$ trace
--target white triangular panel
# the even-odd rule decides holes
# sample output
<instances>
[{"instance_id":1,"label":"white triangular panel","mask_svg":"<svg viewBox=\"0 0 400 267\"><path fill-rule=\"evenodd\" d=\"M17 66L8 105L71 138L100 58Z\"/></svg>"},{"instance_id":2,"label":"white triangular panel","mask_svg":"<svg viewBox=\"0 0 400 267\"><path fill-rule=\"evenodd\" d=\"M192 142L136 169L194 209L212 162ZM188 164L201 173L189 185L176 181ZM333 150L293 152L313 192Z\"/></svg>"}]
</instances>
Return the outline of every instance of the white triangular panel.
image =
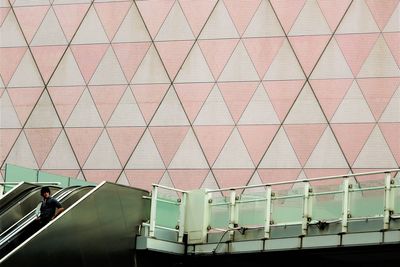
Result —
<instances>
[{"instance_id":1,"label":"white triangular panel","mask_svg":"<svg viewBox=\"0 0 400 267\"><path fill-rule=\"evenodd\" d=\"M109 43L108 38L104 30L100 20L95 10L94 6L92 6L86 15L76 34L71 43L74 44L86 44L91 43L89 44L102 43Z\"/></svg>"},{"instance_id":2,"label":"white triangular panel","mask_svg":"<svg viewBox=\"0 0 400 267\"><path fill-rule=\"evenodd\" d=\"M91 85L97 85L118 84L127 84L128 82L125 77L119 63L111 46L110 45L107 51L102 59L89 83Z\"/></svg>"},{"instance_id":3,"label":"white triangular panel","mask_svg":"<svg viewBox=\"0 0 400 267\"><path fill-rule=\"evenodd\" d=\"M361 69L357 77L359 78L370 77L400 77L400 71L392 55L392 54L382 36L381 34ZM400 51L400 44L398 44L398 48Z\"/></svg>"},{"instance_id":4,"label":"white triangular panel","mask_svg":"<svg viewBox=\"0 0 400 267\"><path fill-rule=\"evenodd\" d=\"M149 49L146 55L141 63L132 80L131 83L136 84L159 83L169 83L170 81L166 72L163 66L159 56L156 51L153 44Z\"/></svg>"},{"instance_id":5,"label":"white triangular panel","mask_svg":"<svg viewBox=\"0 0 400 267\"><path fill-rule=\"evenodd\" d=\"M196 42L189 54L178 74L174 82L180 83L189 82L213 82L214 80L213 76L201 51L197 42Z\"/></svg>"},{"instance_id":6,"label":"white triangular panel","mask_svg":"<svg viewBox=\"0 0 400 267\"><path fill-rule=\"evenodd\" d=\"M61 124L50 98L46 89L41 96L38 102L34 108L25 126L27 128L36 128L57 127L61 127Z\"/></svg>"},{"instance_id":7,"label":"white triangular panel","mask_svg":"<svg viewBox=\"0 0 400 267\"><path fill-rule=\"evenodd\" d=\"M336 33L340 34L347 33L361 33L378 32L380 31L365 1L363 0L353 0L349 8L344 17L339 25Z\"/></svg>"},{"instance_id":8,"label":"white triangular panel","mask_svg":"<svg viewBox=\"0 0 400 267\"><path fill-rule=\"evenodd\" d=\"M30 45L34 46L47 45L65 45L68 43L63 33L63 31L54 12L52 8L50 8L42 22L40 27L36 33Z\"/></svg>"},{"instance_id":9,"label":"white triangular panel","mask_svg":"<svg viewBox=\"0 0 400 267\"><path fill-rule=\"evenodd\" d=\"M295 22L290 31L288 35L317 35L330 34L331 31L318 5L317 1L306 1L306 2Z\"/></svg>"},{"instance_id":10,"label":"white triangular panel","mask_svg":"<svg viewBox=\"0 0 400 267\"><path fill-rule=\"evenodd\" d=\"M69 118L66 124L67 127L103 127L103 124L95 105L91 97L88 89L85 89L80 98Z\"/></svg>"},{"instance_id":11,"label":"white triangular panel","mask_svg":"<svg viewBox=\"0 0 400 267\"><path fill-rule=\"evenodd\" d=\"M129 87L125 92L116 108L115 109L107 125L108 126L146 126L146 124L141 113L137 103L133 96L132 92Z\"/></svg>"},{"instance_id":12,"label":"white triangular panel","mask_svg":"<svg viewBox=\"0 0 400 267\"><path fill-rule=\"evenodd\" d=\"M38 169L38 166L27 139L24 133L25 132L22 132L15 143L10 152L6 160L5 159L5 163L14 164L20 166L26 167L27 168Z\"/></svg>"},{"instance_id":13,"label":"white triangular panel","mask_svg":"<svg viewBox=\"0 0 400 267\"><path fill-rule=\"evenodd\" d=\"M216 84L209 95L207 99L194 122L194 125L234 125L234 122L225 103L221 94Z\"/></svg>"},{"instance_id":14,"label":"white triangular panel","mask_svg":"<svg viewBox=\"0 0 400 267\"><path fill-rule=\"evenodd\" d=\"M396 32L400 31L400 22L399 24L400 18L400 5L398 4L391 17L385 27L383 32Z\"/></svg>"},{"instance_id":15,"label":"white triangular panel","mask_svg":"<svg viewBox=\"0 0 400 267\"><path fill-rule=\"evenodd\" d=\"M166 169L155 144L148 130L147 129L137 146L126 166L126 169Z\"/></svg>"},{"instance_id":16,"label":"white triangular panel","mask_svg":"<svg viewBox=\"0 0 400 267\"><path fill-rule=\"evenodd\" d=\"M300 79L304 79L304 75L300 66L290 46L289 42L285 39L282 46L279 51L264 77L264 80L285 80Z\"/></svg>"},{"instance_id":17,"label":"white triangular panel","mask_svg":"<svg viewBox=\"0 0 400 267\"><path fill-rule=\"evenodd\" d=\"M49 5L49 0L33 0L35 1L29 0L14 0L16 1L12 1L13 6L24 6L41 5Z\"/></svg>"},{"instance_id":18,"label":"white triangular panel","mask_svg":"<svg viewBox=\"0 0 400 267\"><path fill-rule=\"evenodd\" d=\"M122 172L120 176L117 180L116 183L119 184L127 186L130 186L130 184L124 172Z\"/></svg>"},{"instance_id":19,"label":"white triangular panel","mask_svg":"<svg viewBox=\"0 0 400 267\"><path fill-rule=\"evenodd\" d=\"M235 51L234 51L225 67L220 76L218 80L223 82L224 81L255 81L259 80L258 74L254 67L254 65L251 60L242 42L240 42L236 47Z\"/></svg>"},{"instance_id":20,"label":"white triangular panel","mask_svg":"<svg viewBox=\"0 0 400 267\"><path fill-rule=\"evenodd\" d=\"M186 169L190 168L197 169L201 169L208 168L208 165L203 153L197 140L194 134L192 129L190 129L187 134L176 153L169 166L170 169Z\"/></svg>"},{"instance_id":21,"label":"white triangular panel","mask_svg":"<svg viewBox=\"0 0 400 267\"><path fill-rule=\"evenodd\" d=\"M0 128L20 128L21 126L18 116L15 110L7 92L8 91L4 91L4 92L0 98Z\"/></svg>"},{"instance_id":22,"label":"white triangular panel","mask_svg":"<svg viewBox=\"0 0 400 267\"><path fill-rule=\"evenodd\" d=\"M85 82L73 55L69 48L64 55L60 63L54 73L49 82L49 86L66 86L85 85Z\"/></svg>"},{"instance_id":23,"label":"white triangular panel","mask_svg":"<svg viewBox=\"0 0 400 267\"><path fill-rule=\"evenodd\" d=\"M375 127L365 144L363 148L359 154L352 167L355 168L397 168L398 166L378 126Z\"/></svg>"},{"instance_id":24,"label":"white triangular panel","mask_svg":"<svg viewBox=\"0 0 400 267\"><path fill-rule=\"evenodd\" d=\"M177 40L191 40L195 39L188 23L182 11L178 2L175 2L174 6L173 6L155 38L156 41Z\"/></svg>"},{"instance_id":25,"label":"white triangular panel","mask_svg":"<svg viewBox=\"0 0 400 267\"><path fill-rule=\"evenodd\" d=\"M0 28L0 36L2 36L2 38L0 38L0 47L15 47L26 46L26 43L13 12L10 11L7 16L2 25ZM8 38L3 38L6 36Z\"/></svg>"},{"instance_id":26,"label":"white triangular panel","mask_svg":"<svg viewBox=\"0 0 400 267\"><path fill-rule=\"evenodd\" d=\"M305 168L348 168L348 165L338 144L330 128L331 127L327 127L321 137L319 141L314 149L305 165Z\"/></svg>"},{"instance_id":27,"label":"white triangular panel","mask_svg":"<svg viewBox=\"0 0 400 267\"><path fill-rule=\"evenodd\" d=\"M266 190L265 191L265 187L255 187L253 188L245 189L243 192L244 195L256 195L265 194ZM254 172L253 176L250 179L247 185L251 186L263 184L263 183L258 173L259 172Z\"/></svg>"},{"instance_id":28,"label":"white triangular panel","mask_svg":"<svg viewBox=\"0 0 400 267\"><path fill-rule=\"evenodd\" d=\"M319 105L317 100L314 95L308 83L306 83L300 94L294 103L285 121L285 124L294 124L315 123L326 123L326 120Z\"/></svg>"},{"instance_id":29,"label":"white triangular panel","mask_svg":"<svg viewBox=\"0 0 400 267\"><path fill-rule=\"evenodd\" d=\"M243 142L237 129L235 128L231 134L225 145L220 153L213 166L213 168L254 168L254 165L252 161L244 143Z\"/></svg>"},{"instance_id":30,"label":"white triangular panel","mask_svg":"<svg viewBox=\"0 0 400 267\"><path fill-rule=\"evenodd\" d=\"M380 119L380 122L400 122L400 86L392 97L391 100L387 106Z\"/></svg>"},{"instance_id":31,"label":"white triangular panel","mask_svg":"<svg viewBox=\"0 0 400 267\"><path fill-rule=\"evenodd\" d=\"M223 3L223 1L219 1L207 22L200 35L199 39L210 39L233 38L239 38L239 35L229 15L229 13Z\"/></svg>"},{"instance_id":32,"label":"white triangular panel","mask_svg":"<svg viewBox=\"0 0 400 267\"><path fill-rule=\"evenodd\" d=\"M332 123L347 123L368 122L375 122L374 117L370 110L368 105L365 100L362 93L359 88L358 84L354 81L352 85L345 96L342 102L337 109L337 110L331 120Z\"/></svg>"},{"instance_id":33,"label":"white triangular panel","mask_svg":"<svg viewBox=\"0 0 400 267\"><path fill-rule=\"evenodd\" d=\"M81 170L76 177L76 179L86 181L86 180Z\"/></svg>"},{"instance_id":34,"label":"white triangular panel","mask_svg":"<svg viewBox=\"0 0 400 267\"><path fill-rule=\"evenodd\" d=\"M212 172L210 171L207 176L203 182L202 186L199 188L212 189L219 189L219 188L218 184ZM212 197L222 197L222 194L219 192L213 192L212 195Z\"/></svg>"},{"instance_id":35,"label":"white triangular panel","mask_svg":"<svg viewBox=\"0 0 400 267\"><path fill-rule=\"evenodd\" d=\"M37 68L32 56L29 50L27 50L16 70L13 76L8 85L8 87L30 87L43 86L43 82Z\"/></svg>"},{"instance_id":36,"label":"white triangular panel","mask_svg":"<svg viewBox=\"0 0 400 267\"><path fill-rule=\"evenodd\" d=\"M91 153L88 158L83 167L85 169L119 169L123 166L121 166L110 139L105 129L102 134L99 138Z\"/></svg>"},{"instance_id":37,"label":"white triangular panel","mask_svg":"<svg viewBox=\"0 0 400 267\"><path fill-rule=\"evenodd\" d=\"M271 144L268 150L259 164L259 168L300 168L301 166L295 153L289 141L283 128L280 128L275 138Z\"/></svg>"},{"instance_id":38,"label":"white triangular panel","mask_svg":"<svg viewBox=\"0 0 400 267\"><path fill-rule=\"evenodd\" d=\"M58 138L49 154L42 167L44 169L79 169L79 166L70 144L63 130Z\"/></svg>"},{"instance_id":39,"label":"white triangular panel","mask_svg":"<svg viewBox=\"0 0 400 267\"><path fill-rule=\"evenodd\" d=\"M136 7L136 5L132 5L127 15L118 30L112 42L145 42L151 40L139 13Z\"/></svg>"},{"instance_id":40,"label":"white triangular panel","mask_svg":"<svg viewBox=\"0 0 400 267\"><path fill-rule=\"evenodd\" d=\"M335 39L333 37L322 55L311 75L311 79L319 79L340 78L353 78L352 72L346 61Z\"/></svg>"},{"instance_id":41,"label":"white triangular panel","mask_svg":"<svg viewBox=\"0 0 400 267\"><path fill-rule=\"evenodd\" d=\"M267 94L262 84L260 83L252 98L247 106L240 119L238 124L279 124L280 122Z\"/></svg>"},{"instance_id":42,"label":"white triangular panel","mask_svg":"<svg viewBox=\"0 0 400 267\"><path fill-rule=\"evenodd\" d=\"M281 36L285 35L279 22L269 2L270 1L262 1L258 9L254 15L252 19L243 36L244 38L253 37L264 37Z\"/></svg>"},{"instance_id":43,"label":"white triangular panel","mask_svg":"<svg viewBox=\"0 0 400 267\"><path fill-rule=\"evenodd\" d=\"M152 126L176 126L189 125L189 122L180 103L175 91L171 86L166 95L162 101L152 120L150 124Z\"/></svg>"}]
</instances>

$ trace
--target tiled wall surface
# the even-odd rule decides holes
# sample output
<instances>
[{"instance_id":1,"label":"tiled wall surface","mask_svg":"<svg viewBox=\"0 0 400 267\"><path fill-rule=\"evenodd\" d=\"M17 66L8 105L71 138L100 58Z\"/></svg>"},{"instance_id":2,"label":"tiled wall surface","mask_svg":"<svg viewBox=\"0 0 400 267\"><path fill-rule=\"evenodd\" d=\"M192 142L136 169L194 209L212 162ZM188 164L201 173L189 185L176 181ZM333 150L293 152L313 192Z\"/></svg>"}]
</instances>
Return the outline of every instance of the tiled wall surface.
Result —
<instances>
[{"instance_id":1,"label":"tiled wall surface","mask_svg":"<svg viewBox=\"0 0 400 267\"><path fill-rule=\"evenodd\" d=\"M0 0L0 169L9 163L96 182L106 180L148 189L153 182L184 189L225 187L400 167L400 0L148 0L144 1L36 0Z\"/></svg>"}]
</instances>

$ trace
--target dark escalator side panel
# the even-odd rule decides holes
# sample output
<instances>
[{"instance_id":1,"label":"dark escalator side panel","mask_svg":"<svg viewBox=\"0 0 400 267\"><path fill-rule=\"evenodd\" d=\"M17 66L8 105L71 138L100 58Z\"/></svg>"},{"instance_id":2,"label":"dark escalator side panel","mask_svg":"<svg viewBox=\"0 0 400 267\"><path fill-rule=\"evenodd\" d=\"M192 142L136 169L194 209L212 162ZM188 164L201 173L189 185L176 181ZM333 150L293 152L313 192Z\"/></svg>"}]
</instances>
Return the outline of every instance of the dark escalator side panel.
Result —
<instances>
[{"instance_id":1,"label":"dark escalator side panel","mask_svg":"<svg viewBox=\"0 0 400 267\"><path fill-rule=\"evenodd\" d=\"M5 257L0 262L0 266L39 266L44 262L53 262L58 266L105 266L133 266L134 261L135 237L138 232L138 225L149 218L150 203L142 197L149 194L147 191L110 183L103 183L65 211L57 218Z\"/></svg>"}]
</instances>

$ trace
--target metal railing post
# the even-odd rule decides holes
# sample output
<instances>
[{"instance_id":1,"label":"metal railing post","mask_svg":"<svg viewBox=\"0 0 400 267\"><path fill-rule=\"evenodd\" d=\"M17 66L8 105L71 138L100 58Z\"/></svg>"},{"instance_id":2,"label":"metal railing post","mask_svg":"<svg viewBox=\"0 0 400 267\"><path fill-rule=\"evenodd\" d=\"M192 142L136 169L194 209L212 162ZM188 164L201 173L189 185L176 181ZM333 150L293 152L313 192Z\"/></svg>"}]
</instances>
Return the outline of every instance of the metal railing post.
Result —
<instances>
[{"instance_id":1,"label":"metal railing post","mask_svg":"<svg viewBox=\"0 0 400 267\"><path fill-rule=\"evenodd\" d=\"M237 224L236 199L236 192L235 190L231 190L230 195L230 202L229 207L230 205L230 210L229 214L230 214L229 228L233 229L234 228L235 228ZM232 229L229 234L232 241L234 232Z\"/></svg>"},{"instance_id":2,"label":"metal railing post","mask_svg":"<svg viewBox=\"0 0 400 267\"><path fill-rule=\"evenodd\" d=\"M310 200L309 202L310 195L309 197L310 191L310 184L307 182L306 181L304 188L304 196L303 211L302 230L302 235L307 235L308 223L310 219L310 212L309 214L310 208Z\"/></svg>"},{"instance_id":3,"label":"metal railing post","mask_svg":"<svg viewBox=\"0 0 400 267\"><path fill-rule=\"evenodd\" d=\"M156 185L153 185L153 187L151 199L151 204L150 219L149 237L154 237L155 235L156 217L157 202L158 188Z\"/></svg>"},{"instance_id":4,"label":"metal railing post","mask_svg":"<svg viewBox=\"0 0 400 267\"><path fill-rule=\"evenodd\" d=\"M267 186L266 189L266 211L264 229L264 238L268 239L269 238L270 238L271 217L272 206L272 188L271 186Z\"/></svg>"},{"instance_id":5,"label":"metal railing post","mask_svg":"<svg viewBox=\"0 0 400 267\"><path fill-rule=\"evenodd\" d=\"M386 174L385 172L385 197L384 216L384 225L383 229L385 230L389 229L390 223L390 217L393 210L392 199L393 201L391 186L394 181L392 180L390 171L389 173L388 171Z\"/></svg>"},{"instance_id":6,"label":"metal railing post","mask_svg":"<svg viewBox=\"0 0 400 267\"><path fill-rule=\"evenodd\" d=\"M185 192L182 193L182 198L180 204L180 209L179 222L178 226L179 224L178 242L183 242L185 220L186 210L186 203L187 193Z\"/></svg>"},{"instance_id":7,"label":"metal railing post","mask_svg":"<svg viewBox=\"0 0 400 267\"><path fill-rule=\"evenodd\" d=\"M342 216L342 228L341 232L346 234L347 230L349 214L349 177L348 179L347 175L343 181L343 197Z\"/></svg>"}]
</instances>

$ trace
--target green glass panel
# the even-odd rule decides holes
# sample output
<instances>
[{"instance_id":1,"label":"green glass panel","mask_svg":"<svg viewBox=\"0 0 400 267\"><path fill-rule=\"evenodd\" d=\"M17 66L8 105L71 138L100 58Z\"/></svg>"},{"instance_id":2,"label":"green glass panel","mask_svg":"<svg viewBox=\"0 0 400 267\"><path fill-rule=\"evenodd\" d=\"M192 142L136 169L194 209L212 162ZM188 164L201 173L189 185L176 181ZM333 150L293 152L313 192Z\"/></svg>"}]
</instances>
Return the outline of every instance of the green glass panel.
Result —
<instances>
[{"instance_id":1,"label":"green glass panel","mask_svg":"<svg viewBox=\"0 0 400 267\"><path fill-rule=\"evenodd\" d=\"M223 197L216 197L212 199L213 201L210 208L210 224L211 228L214 228L227 229L229 224L230 219L229 218L229 200Z\"/></svg>"},{"instance_id":2,"label":"green glass panel","mask_svg":"<svg viewBox=\"0 0 400 267\"><path fill-rule=\"evenodd\" d=\"M311 197L312 213L312 220L332 220L341 218L342 214L343 198L343 193L336 193L338 194L320 195Z\"/></svg>"},{"instance_id":3,"label":"green glass panel","mask_svg":"<svg viewBox=\"0 0 400 267\"><path fill-rule=\"evenodd\" d=\"M265 224L266 206L266 200L259 197L242 196L241 200L237 202L239 215L238 218L238 224L241 226L262 226ZM242 204L241 201L245 201ZM252 202L245 202L250 201Z\"/></svg>"},{"instance_id":4,"label":"green glass panel","mask_svg":"<svg viewBox=\"0 0 400 267\"><path fill-rule=\"evenodd\" d=\"M96 185L96 183L89 182L84 180L69 178L69 186L81 186Z\"/></svg>"},{"instance_id":5,"label":"green glass panel","mask_svg":"<svg viewBox=\"0 0 400 267\"><path fill-rule=\"evenodd\" d=\"M272 220L275 224L290 223L299 223L302 221L303 211L303 205L304 201L303 197L296 197L298 198L282 199L278 199L272 200Z\"/></svg>"},{"instance_id":6,"label":"green glass panel","mask_svg":"<svg viewBox=\"0 0 400 267\"><path fill-rule=\"evenodd\" d=\"M394 193L393 193L394 195L394 213L396 214L400 214L400 188L395 188L393 189Z\"/></svg>"},{"instance_id":7,"label":"green glass panel","mask_svg":"<svg viewBox=\"0 0 400 267\"><path fill-rule=\"evenodd\" d=\"M57 175L41 172L39 172L38 175L38 182L56 182L61 183L57 186L64 187L68 187L69 183L69 177L68 177Z\"/></svg>"},{"instance_id":8,"label":"green glass panel","mask_svg":"<svg viewBox=\"0 0 400 267\"><path fill-rule=\"evenodd\" d=\"M353 218L358 217L370 217L383 216L384 210L384 189L376 189L378 190L358 191L349 192L350 200L350 212Z\"/></svg>"},{"instance_id":9,"label":"green glass panel","mask_svg":"<svg viewBox=\"0 0 400 267\"><path fill-rule=\"evenodd\" d=\"M175 228L179 223L178 224L179 216L179 210L180 206L177 204L179 204L175 199L175 202L168 199L163 199L169 202L165 202L162 200L158 200L157 202L156 217L156 225L171 228Z\"/></svg>"},{"instance_id":10,"label":"green glass panel","mask_svg":"<svg viewBox=\"0 0 400 267\"><path fill-rule=\"evenodd\" d=\"M37 182L37 171L32 169L17 166L9 164L6 164L5 175L5 182L23 182L21 181L30 182ZM4 192L6 192L16 185L8 185L4 187Z\"/></svg>"}]
</instances>

